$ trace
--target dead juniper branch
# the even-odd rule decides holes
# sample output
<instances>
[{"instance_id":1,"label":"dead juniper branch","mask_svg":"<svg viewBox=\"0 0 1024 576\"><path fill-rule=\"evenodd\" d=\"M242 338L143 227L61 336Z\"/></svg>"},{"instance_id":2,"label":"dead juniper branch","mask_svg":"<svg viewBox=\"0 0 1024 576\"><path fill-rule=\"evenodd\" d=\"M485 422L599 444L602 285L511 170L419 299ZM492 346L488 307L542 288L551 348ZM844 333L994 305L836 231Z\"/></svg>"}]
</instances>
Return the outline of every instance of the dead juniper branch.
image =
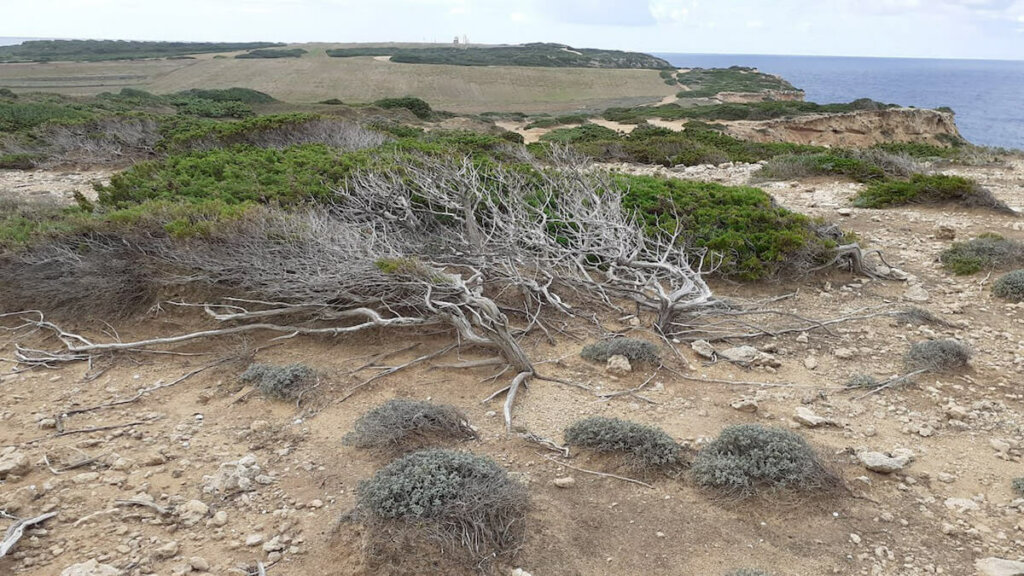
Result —
<instances>
[{"instance_id":1,"label":"dead juniper branch","mask_svg":"<svg viewBox=\"0 0 1024 576\"><path fill-rule=\"evenodd\" d=\"M54 511L31 518L27 519L17 519L7 530L2 540L0 540L0 558L5 557L14 547L22 537L26 528L39 524L49 519L58 515L59 511Z\"/></svg>"}]
</instances>

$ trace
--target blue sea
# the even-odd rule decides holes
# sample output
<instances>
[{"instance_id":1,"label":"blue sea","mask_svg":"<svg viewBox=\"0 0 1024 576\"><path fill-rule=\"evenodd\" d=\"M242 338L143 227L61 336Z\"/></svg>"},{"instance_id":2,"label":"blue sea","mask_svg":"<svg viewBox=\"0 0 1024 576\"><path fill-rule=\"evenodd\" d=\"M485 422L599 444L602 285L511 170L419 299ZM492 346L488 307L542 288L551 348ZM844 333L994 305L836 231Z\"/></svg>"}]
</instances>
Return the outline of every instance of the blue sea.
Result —
<instances>
[{"instance_id":1,"label":"blue sea","mask_svg":"<svg viewBox=\"0 0 1024 576\"><path fill-rule=\"evenodd\" d=\"M956 121L962 135L973 144L1024 149L1024 61L957 60L876 58L656 53L677 67L711 67L747 66L784 77L795 86L806 91L806 100L821 103L839 103L865 97L882 102L924 108L951 107L956 113Z\"/></svg>"}]
</instances>

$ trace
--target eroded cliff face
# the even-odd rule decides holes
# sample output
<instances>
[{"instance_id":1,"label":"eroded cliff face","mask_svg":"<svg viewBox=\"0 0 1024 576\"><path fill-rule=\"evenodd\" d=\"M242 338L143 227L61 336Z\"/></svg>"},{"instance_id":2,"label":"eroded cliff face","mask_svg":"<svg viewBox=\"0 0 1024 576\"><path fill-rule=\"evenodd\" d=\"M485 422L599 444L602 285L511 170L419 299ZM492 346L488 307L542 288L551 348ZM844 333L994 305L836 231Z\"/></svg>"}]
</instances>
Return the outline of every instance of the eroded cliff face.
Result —
<instances>
[{"instance_id":1,"label":"eroded cliff face","mask_svg":"<svg viewBox=\"0 0 1024 576\"><path fill-rule=\"evenodd\" d=\"M884 110L802 116L797 118L762 121L739 121L726 123L728 133L732 136L757 142L791 142L824 146L861 147L890 142L910 142L945 145L952 139L961 138L952 113L943 111L911 108L896 108Z\"/></svg>"},{"instance_id":2,"label":"eroded cliff face","mask_svg":"<svg viewBox=\"0 0 1024 576\"><path fill-rule=\"evenodd\" d=\"M805 96L804 92L800 90L766 90L759 92L721 92L716 95L715 99L723 103L750 103L776 101L803 101Z\"/></svg>"}]
</instances>

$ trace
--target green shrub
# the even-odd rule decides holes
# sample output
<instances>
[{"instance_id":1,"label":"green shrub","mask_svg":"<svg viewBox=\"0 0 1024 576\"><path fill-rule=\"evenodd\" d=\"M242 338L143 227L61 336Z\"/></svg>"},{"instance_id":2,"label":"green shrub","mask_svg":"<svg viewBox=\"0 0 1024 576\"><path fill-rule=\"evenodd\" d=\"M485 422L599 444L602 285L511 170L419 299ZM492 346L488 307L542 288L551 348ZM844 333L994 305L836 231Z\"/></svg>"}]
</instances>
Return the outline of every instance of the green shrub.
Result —
<instances>
[{"instance_id":1,"label":"green shrub","mask_svg":"<svg viewBox=\"0 0 1024 576\"><path fill-rule=\"evenodd\" d=\"M170 156L160 161L142 162L112 177L108 186L98 187L100 205L122 208L148 200L182 200L191 202L214 199L229 203L264 203L297 204L313 198L328 198L331 193L331 186L342 181L354 165L341 160L341 152L322 145L303 145L280 150L245 147L219 148Z\"/></svg>"},{"instance_id":2,"label":"green shrub","mask_svg":"<svg viewBox=\"0 0 1024 576\"><path fill-rule=\"evenodd\" d=\"M240 377L243 382L253 385L260 393L276 399L289 400L297 398L307 387L311 380L315 379L315 371L304 364L294 364L282 366L266 364L252 363Z\"/></svg>"},{"instance_id":3,"label":"green shrub","mask_svg":"<svg viewBox=\"0 0 1024 576\"><path fill-rule=\"evenodd\" d=\"M527 507L527 493L525 487L509 477L508 473L490 458L452 450L432 449L412 453L390 463L358 487L357 504L369 526L371 534L386 536L387 529L398 524L424 533L425 537L435 539L445 552L458 556L468 554L476 564L495 557L507 559L514 555L525 539L524 519Z\"/></svg>"},{"instance_id":4,"label":"green shrub","mask_svg":"<svg viewBox=\"0 0 1024 576\"><path fill-rule=\"evenodd\" d=\"M615 178L626 191L623 204L626 209L635 211L643 220L650 235L674 231L679 222L687 246L694 255L704 248L719 257L717 272L724 276L752 280L788 275L797 275L829 261L836 245L836 241L818 234L819 224L807 217L777 205L771 196L757 188L724 186L719 184L640 176L619 175Z\"/></svg>"},{"instance_id":5,"label":"green shrub","mask_svg":"<svg viewBox=\"0 0 1024 576\"><path fill-rule=\"evenodd\" d=\"M591 142L618 137L618 132L606 127L591 123L586 123L577 127L571 128L564 128L553 130L541 136L540 141L567 144L577 144Z\"/></svg>"},{"instance_id":6,"label":"green shrub","mask_svg":"<svg viewBox=\"0 0 1024 576\"><path fill-rule=\"evenodd\" d=\"M996 280L993 284L992 289L993 294L997 297L1015 302L1020 302L1024 301L1024 270L1016 270L1005 275Z\"/></svg>"},{"instance_id":7,"label":"green shrub","mask_svg":"<svg viewBox=\"0 0 1024 576\"><path fill-rule=\"evenodd\" d=\"M243 102L233 101L222 101L191 97L176 97L172 102L181 114L205 118L246 118L254 115L252 108Z\"/></svg>"},{"instance_id":8,"label":"green shrub","mask_svg":"<svg viewBox=\"0 0 1024 576\"><path fill-rule=\"evenodd\" d=\"M914 343L909 350L905 359L908 368L912 370L927 370L937 372L949 371L966 367L973 354L968 346L958 341L950 339L942 340L928 340Z\"/></svg>"},{"instance_id":9,"label":"green shrub","mask_svg":"<svg viewBox=\"0 0 1024 576\"><path fill-rule=\"evenodd\" d=\"M209 100L219 102L238 102L248 104L266 104L275 102L274 98L267 94L253 89L237 87L223 89L191 89L177 93L177 95L205 100Z\"/></svg>"},{"instance_id":10,"label":"green shrub","mask_svg":"<svg viewBox=\"0 0 1024 576\"><path fill-rule=\"evenodd\" d=\"M1014 492L1020 497L1024 497L1024 477L1020 477L1012 480L1011 485Z\"/></svg>"},{"instance_id":11,"label":"green shrub","mask_svg":"<svg viewBox=\"0 0 1024 576\"><path fill-rule=\"evenodd\" d=\"M592 417L574 423L565 429L564 434L566 443L571 446L576 446L600 453L617 455L623 457L630 468L639 472L671 469L681 464L681 446L661 429L615 418Z\"/></svg>"},{"instance_id":12,"label":"green shrub","mask_svg":"<svg viewBox=\"0 0 1024 576\"><path fill-rule=\"evenodd\" d=\"M331 98L319 102L320 104L331 105L344 105L343 101L337 98Z\"/></svg>"},{"instance_id":13,"label":"green shrub","mask_svg":"<svg viewBox=\"0 0 1024 576\"><path fill-rule=\"evenodd\" d=\"M580 355L585 359L598 362L605 362L612 356L618 355L625 356L632 364L637 362L655 364L660 361L660 354L657 346L647 341L628 337L617 337L587 345L582 349Z\"/></svg>"},{"instance_id":14,"label":"green shrub","mask_svg":"<svg viewBox=\"0 0 1024 576\"><path fill-rule=\"evenodd\" d=\"M744 568L730 571L724 576L773 576L768 572L757 569Z\"/></svg>"},{"instance_id":15,"label":"green shrub","mask_svg":"<svg viewBox=\"0 0 1024 576\"><path fill-rule=\"evenodd\" d=\"M309 52L300 48L293 48L291 49L260 49L254 50L241 54L235 56L236 59L265 59L288 58L299 58Z\"/></svg>"},{"instance_id":16,"label":"green shrub","mask_svg":"<svg viewBox=\"0 0 1024 576\"><path fill-rule=\"evenodd\" d=\"M25 153L19 153L15 154L0 154L0 169L5 169L28 170L34 168L37 162L42 158L39 154Z\"/></svg>"},{"instance_id":17,"label":"green shrub","mask_svg":"<svg viewBox=\"0 0 1024 576\"><path fill-rule=\"evenodd\" d=\"M940 258L944 268L958 275L966 275L973 274L984 269L992 269L1024 265L1024 243L1019 241L1005 238L999 235L990 233L982 235L966 242L957 242L941 253Z\"/></svg>"},{"instance_id":18,"label":"green shrub","mask_svg":"<svg viewBox=\"0 0 1024 576\"><path fill-rule=\"evenodd\" d=\"M425 101L419 98L411 97L403 97L401 98L386 98L375 101L372 105L385 109L395 109L397 108L406 109L413 113L417 118L424 119L430 118L433 112L431 106Z\"/></svg>"},{"instance_id":19,"label":"green shrub","mask_svg":"<svg viewBox=\"0 0 1024 576\"><path fill-rule=\"evenodd\" d=\"M472 439L478 437L464 414L453 406L403 399L392 399L362 415L355 423L353 430L346 434L343 440L345 444L382 453L395 453L421 449L437 442Z\"/></svg>"},{"instance_id":20,"label":"green shrub","mask_svg":"<svg viewBox=\"0 0 1024 576\"><path fill-rule=\"evenodd\" d=\"M994 197L990 191L974 181L964 177L941 174L926 175L922 174L915 174L907 181L886 181L873 184L860 191L854 199L854 205L863 208L881 208L918 203L931 204L954 203L967 207L980 207L989 208L1000 212L1015 213L1007 205Z\"/></svg>"},{"instance_id":21,"label":"green shrub","mask_svg":"<svg viewBox=\"0 0 1024 576\"><path fill-rule=\"evenodd\" d=\"M785 180L816 176L844 176L859 182L883 180L887 176L882 168L872 163L856 158L833 153L822 153L824 154L779 156L770 160L757 174L758 178L778 180Z\"/></svg>"},{"instance_id":22,"label":"green shrub","mask_svg":"<svg viewBox=\"0 0 1024 576\"><path fill-rule=\"evenodd\" d=\"M714 440L709 443L697 454L692 467L692 474L698 485L739 497L751 496L765 490L825 491L838 487L841 481L825 464L817 453L800 435L786 429L765 427L757 424L742 424L728 427Z\"/></svg>"},{"instance_id":23,"label":"green shrub","mask_svg":"<svg viewBox=\"0 0 1024 576\"><path fill-rule=\"evenodd\" d=\"M71 107L59 102L37 102L0 100L0 132L15 132L27 130L47 123L58 122L71 122L82 121L95 117L91 112Z\"/></svg>"}]
</instances>

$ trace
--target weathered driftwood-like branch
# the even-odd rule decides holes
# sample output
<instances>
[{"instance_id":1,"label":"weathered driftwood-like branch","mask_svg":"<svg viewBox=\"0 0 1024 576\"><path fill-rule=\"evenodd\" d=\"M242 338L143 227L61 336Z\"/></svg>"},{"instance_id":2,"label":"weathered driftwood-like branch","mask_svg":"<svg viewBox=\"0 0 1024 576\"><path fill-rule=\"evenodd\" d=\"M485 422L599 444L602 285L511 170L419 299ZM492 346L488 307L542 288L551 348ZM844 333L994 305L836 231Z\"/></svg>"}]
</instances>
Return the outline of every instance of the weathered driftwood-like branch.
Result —
<instances>
[{"instance_id":1,"label":"weathered driftwood-like branch","mask_svg":"<svg viewBox=\"0 0 1024 576\"><path fill-rule=\"evenodd\" d=\"M39 524L49 519L58 515L59 511L54 511L31 518L18 520L8 528L2 540L0 540L0 558L5 557L14 547L23 535L26 528Z\"/></svg>"}]
</instances>

